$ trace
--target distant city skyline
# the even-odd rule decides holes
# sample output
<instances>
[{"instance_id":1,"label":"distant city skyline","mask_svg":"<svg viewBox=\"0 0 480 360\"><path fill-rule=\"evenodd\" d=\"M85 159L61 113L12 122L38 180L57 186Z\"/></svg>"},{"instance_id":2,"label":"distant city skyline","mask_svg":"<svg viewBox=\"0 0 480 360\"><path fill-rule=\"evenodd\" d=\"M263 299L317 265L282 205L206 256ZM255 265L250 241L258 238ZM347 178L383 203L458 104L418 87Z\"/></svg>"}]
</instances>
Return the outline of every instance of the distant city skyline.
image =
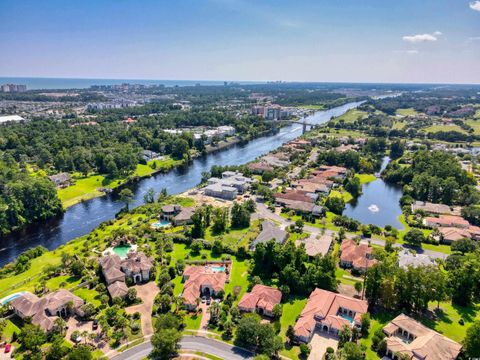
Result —
<instances>
[{"instance_id":1,"label":"distant city skyline","mask_svg":"<svg viewBox=\"0 0 480 360\"><path fill-rule=\"evenodd\" d=\"M101 1L87 0L71 3L58 0L33 1L1 0L0 5L0 77L26 77L153 80L266 81L406 83L480 83L480 1L456 0L374 0L312 1L266 0L202 0L163 1L143 0Z\"/></svg>"}]
</instances>

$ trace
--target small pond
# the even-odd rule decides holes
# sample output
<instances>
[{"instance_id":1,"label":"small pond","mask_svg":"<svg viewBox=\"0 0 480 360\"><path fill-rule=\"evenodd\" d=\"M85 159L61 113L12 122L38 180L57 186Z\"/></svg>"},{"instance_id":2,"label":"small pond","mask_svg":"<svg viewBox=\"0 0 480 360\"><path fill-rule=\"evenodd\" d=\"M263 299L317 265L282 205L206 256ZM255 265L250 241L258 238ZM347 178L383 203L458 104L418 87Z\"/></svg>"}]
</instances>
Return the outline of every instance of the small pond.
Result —
<instances>
[{"instance_id":1,"label":"small pond","mask_svg":"<svg viewBox=\"0 0 480 360\"><path fill-rule=\"evenodd\" d=\"M399 201L402 196L402 188L384 182L382 178L378 178L374 181L363 185L362 192L359 198L346 205L343 215L354 219L364 224L373 224L382 227L389 225L400 230L404 228L398 218L402 213L401 207ZM390 160L388 157L383 157L382 164L380 172L384 170Z\"/></svg>"}]
</instances>

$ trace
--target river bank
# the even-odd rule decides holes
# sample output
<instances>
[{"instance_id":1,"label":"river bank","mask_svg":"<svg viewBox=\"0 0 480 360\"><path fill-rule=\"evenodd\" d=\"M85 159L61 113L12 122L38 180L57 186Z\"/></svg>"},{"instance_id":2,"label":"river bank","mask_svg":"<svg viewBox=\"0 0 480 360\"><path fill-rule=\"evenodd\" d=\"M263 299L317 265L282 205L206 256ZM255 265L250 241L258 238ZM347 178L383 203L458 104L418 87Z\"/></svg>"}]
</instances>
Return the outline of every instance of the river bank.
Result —
<instances>
[{"instance_id":1,"label":"river bank","mask_svg":"<svg viewBox=\"0 0 480 360\"><path fill-rule=\"evenodd\" d=\"M12 261L19 255L30 248L40 245L52 250L69 241L87 234L103 222L113 218L124 206L115 192L68 207L64 214L47 222L30 226L9 235L0 240L0 267ZM192 160L188 166L175 168L166 174L157 173L130 184L128 186L135 195L130 207L135 207L142 204L144 194L151 188L158 192L163 188L167 189L169 194L178 194L194 187L201 182L202 174L207 171L214 165L224 166L245 164L275 149L302 134L302 126L298 124L292 124L282 128L273 135L256 138L246 143L237 143L222 151L217 151L205 156L200 156ZM325 111L319 111L307 118L309 123L320 124L326 123L333 117L339 116L351 109L359 106L360 102L355 102Z\"/></svg>"}]
</instances>

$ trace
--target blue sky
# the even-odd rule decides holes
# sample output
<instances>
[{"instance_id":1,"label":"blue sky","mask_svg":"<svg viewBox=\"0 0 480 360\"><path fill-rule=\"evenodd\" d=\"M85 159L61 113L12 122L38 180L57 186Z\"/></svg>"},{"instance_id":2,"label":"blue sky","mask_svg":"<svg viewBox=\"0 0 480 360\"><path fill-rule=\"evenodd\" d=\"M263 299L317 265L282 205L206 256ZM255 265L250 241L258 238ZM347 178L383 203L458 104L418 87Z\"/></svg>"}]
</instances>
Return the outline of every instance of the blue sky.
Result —
<instances>
[{"instance_id":1,"label":"blue sky","mask_svg":"<svg viewBox=\"0 0 480 360\"><path fill-rule=\"evenodd\" d=\"M0 76L157 79L246 80L377 82L425 82L480 83L480 0L214 0L84 0L80 1L26 0L0 0Z\"/></svg>"}]
</instances>

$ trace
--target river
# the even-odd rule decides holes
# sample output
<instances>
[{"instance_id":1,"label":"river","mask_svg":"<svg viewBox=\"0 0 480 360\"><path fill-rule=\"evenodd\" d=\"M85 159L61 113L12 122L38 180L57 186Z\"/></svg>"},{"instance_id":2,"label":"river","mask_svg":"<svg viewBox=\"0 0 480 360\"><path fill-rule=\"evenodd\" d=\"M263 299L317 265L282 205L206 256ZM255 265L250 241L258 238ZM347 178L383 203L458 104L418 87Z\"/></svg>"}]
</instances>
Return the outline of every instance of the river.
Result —
<instances>
[{"instance_id":1,"label":"river","mask_svg":"<svg viewBox=\"0 0 480 360\"><path fill-rule=\"evenodd\" d=\"M115 195L107 195L72 206L59 218L43 223L34 225L12 234L0 241L0 267L12 261L21 253L30 248L41 245L51 250L73 239L87 234L101 223L114 218L124 205ZM176 169L166 174L159 174L143 179L129 187L135 194L134 200L131 206L140 206L143 202L143 196L149 188L154 188L158 194L162 188L166 188L169 194L177 194L185 191L199 184L202 176L202 172L209 171L213 165L233 165L246 163L277 148L302 134L302 125L294 124L282 128L276 134L255 139L245 144L239 144L224 150L194 159L189 166L183 169ZM339 116L351 109L359 106L362 102L353 102L329 110L316 112L305 120L310 124L322 124L328 122L332 116Z\"/></svg>"},{"instance_id":2,"label":"river","mask_svg":"<svg viewBox=\"0 0 480 360\"><path fill-rule=\"evenodd\" d=\"M374 181L363 185L362 189L362 193L359 198L347 204L343 214L344 215L359 221L364 224L373 224L382 227L389 225L400 230L404 228L398 219L402 212L399 201L402 196L402 191L401 187L396 186L386 183L383 179L379 178ZM388 157L383 157L380 173L385 169L390 160Z\"/></svg>"}]
</instances>

